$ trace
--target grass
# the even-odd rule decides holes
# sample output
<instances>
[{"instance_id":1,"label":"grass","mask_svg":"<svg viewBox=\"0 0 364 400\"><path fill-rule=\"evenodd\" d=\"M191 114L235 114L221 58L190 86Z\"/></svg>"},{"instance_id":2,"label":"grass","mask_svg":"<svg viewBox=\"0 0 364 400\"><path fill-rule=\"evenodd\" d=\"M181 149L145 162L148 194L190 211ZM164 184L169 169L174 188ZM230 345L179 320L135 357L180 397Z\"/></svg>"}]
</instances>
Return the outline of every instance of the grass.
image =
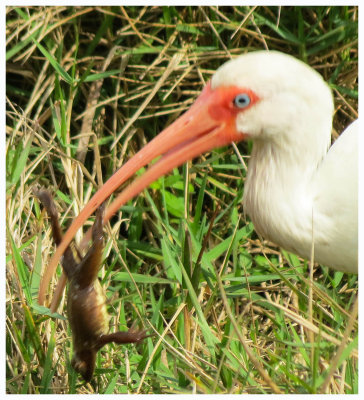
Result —
<instances>
[{"instance_id":1,"label":"grass","mask_svg":"<svg viewBox=\"0 0 364 400\"><path fill-rule=\"evenodd\" d=\"M140 148L189 106L218 66L230 58L249 50L266 48L280 50L302 59L319 71L333 88L336 106L333 131L334 139L357 115L358 8L354 7L71 7L8 7L6 13L7 110L6 127L7 204L6 361L6 393L273 393L358 393L357 321L350 318L358 289L357 277L315 266L311 286L307 262L283 251L256 235L251 222L244 217L242 199L246 171L232 148L217 149L175 170L122 208L105 229L107 238L100 278L108 299L111 330L125 330L134 324L156 334L137 346L107 346L99 352L94 379L86 386L71 367L72 344L63 301L56 315L37 304L36 297L42 271L54 250L48 221L32 194L34 185L49 186L54 193L64 229L103 182ZM244 159L252 146L249 142L238 145ZM338 358L334 370L329 369L336 354Z\"/></svg>"}]
</instances>

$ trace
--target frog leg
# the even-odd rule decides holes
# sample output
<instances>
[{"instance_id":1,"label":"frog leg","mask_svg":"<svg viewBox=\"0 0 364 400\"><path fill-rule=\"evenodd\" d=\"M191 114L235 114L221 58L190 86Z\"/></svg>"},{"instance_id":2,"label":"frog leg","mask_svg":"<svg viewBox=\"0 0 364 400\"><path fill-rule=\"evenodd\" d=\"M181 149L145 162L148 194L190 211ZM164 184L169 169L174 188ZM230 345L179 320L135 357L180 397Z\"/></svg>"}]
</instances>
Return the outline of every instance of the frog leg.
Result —
<instances>
[{"instance_id":1,"label":"frog leg","mask_svg":"<svg viewBox=\"0 0 364 400\"><path fill-rule=\"evenodd\" d=\"M84 288L93 284L93 283L97 278L102 259L103 247L103 227L104 203L96 210L96 218L94 224L92 228L92 244L90 248L79 264L77 265L74 277L75 282L79 285L80 289Z\"/></svg>"},{"instance_id":2,"label":"frog leg","mask_svg":"<svg viewBox=\"0 0 364 400\"><path fill-rule=\"evenodd\" d=\"M114 333L106 334L101 335L98 341L98 347L99 349L106 344L113 342L119 344L139 343L147 337L152 335L147 335L145 330L136 330L130 329L127 331L119 331Z\"/></svg>"},{"instance_id":3,"label":"frog leg","mask_svg":"<svg viewBox=\"0 0 364 400\"><path fill-rule=\"evenodd\" d=\"M34 189L34 193L39 199L46 210L51 222L52 232L53 238L56 245L58 246L61 241L63 236L61 228L59 222L59 218L57 210L55 204L51 195L49 191L42 189L38 190ZM73 252L69 245L66 250L62 259L62 266L65 272L68 279L72 277L77 265L77 261L75 260Z\"/></svg>"}]
</instances>

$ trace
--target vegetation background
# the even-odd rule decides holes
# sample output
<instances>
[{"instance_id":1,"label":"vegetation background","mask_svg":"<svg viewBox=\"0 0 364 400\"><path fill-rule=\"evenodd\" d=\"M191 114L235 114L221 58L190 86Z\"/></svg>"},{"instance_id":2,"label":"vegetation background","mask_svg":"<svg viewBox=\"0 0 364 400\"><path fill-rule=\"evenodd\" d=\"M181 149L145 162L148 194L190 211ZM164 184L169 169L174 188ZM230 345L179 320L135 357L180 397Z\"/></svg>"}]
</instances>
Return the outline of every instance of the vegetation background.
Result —
<instances>
[{"instance_id":1,"label":"vegetation background","mask_svg":"<svg viewBox=\"0 0 364 400\"><path fill-rule=\"evenodd\" d=\"M333 89L336 106L333 128L333 139L357 116L358 7L236 7L175 7L81 7L51 6L47 7L7 7L6 12L6 226L7 230L6 333L6 391L13 393L358 393L357 322L352 333L348 323L357 293L357 277L315 266L311 281L307 262L274 246L256 235L252 225L244 216L242 200L246 170L232 147L215 150L187 164L161 179L124 207L105 229L107 239L100 279L107 296L111 330L125 330L134 324L156 334L139 345L107 346L98 353L95 377L86 386L71 367L72 343L63 300L57 314L51 316L48 308L38 306L36 299L41 274L54 250L49 222L32 193L34 185L46 186L53 191L64 229L102 183L141 147L190 106L217 68L232 57L256 49L275 49L302 59L322 74ZM251 143L241 143L237 148L247 161ZM60 267L49 291L50 296L61 271Z\"/></svg>"}]
</instances>

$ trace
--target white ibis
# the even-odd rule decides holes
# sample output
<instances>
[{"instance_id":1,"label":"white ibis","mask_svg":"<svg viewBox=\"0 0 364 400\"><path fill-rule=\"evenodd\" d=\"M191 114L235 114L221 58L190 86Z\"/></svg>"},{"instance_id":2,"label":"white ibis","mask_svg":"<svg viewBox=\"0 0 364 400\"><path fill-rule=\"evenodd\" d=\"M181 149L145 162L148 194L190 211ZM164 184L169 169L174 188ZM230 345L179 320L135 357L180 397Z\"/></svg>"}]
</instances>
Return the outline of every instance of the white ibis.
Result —
<instances>
[{"instance_id":1,"label":"white ibis","mask_svg":"<svg viewBox=\"0 0 364 400\"><path fill-rule=\"evenodd\" d=\"M284 248L309 260L313 247L315 261L335 269L353 273L357 272L358 156L358 124L354 123L345 131L330 149L333 108L333 101L330 89L319 74L301 61L285 54L273 51L258 51L245 54L228 62L219 68L190 109L143 148L108 180L97 192L73 222L53 256L42 281L39 293L39 303L43 302L45 290L61 256L77 231L94 211L123 183L138 170L159 156L163 156L141 176L124 189L105 212L104 224L125 203L159 177L188 160L213 148L246 139L253 140L253 149L249 162L244 197L244 207L259 234Z\"/></svg>"}]
</instances>

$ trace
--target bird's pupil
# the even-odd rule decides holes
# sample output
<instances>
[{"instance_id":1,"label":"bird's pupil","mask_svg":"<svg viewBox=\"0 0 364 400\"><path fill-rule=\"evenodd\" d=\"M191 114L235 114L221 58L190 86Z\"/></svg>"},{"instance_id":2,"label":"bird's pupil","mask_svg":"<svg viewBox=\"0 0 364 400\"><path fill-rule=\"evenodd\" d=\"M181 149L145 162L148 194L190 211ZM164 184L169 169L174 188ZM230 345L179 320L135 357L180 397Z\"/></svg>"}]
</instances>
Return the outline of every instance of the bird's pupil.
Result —
<instances>
[{"instance_id":1,"label":"bird's pupil","mask_svg":"<svg viewBox=\"0 0 364 400\"><path fill-rule=\"evenodd\" d=\"M250 103L250 97L246 94L240 94L236 96L234 100L234 105L239 108L243 108L249 105Z\"/></svg>"}]
</instances>

